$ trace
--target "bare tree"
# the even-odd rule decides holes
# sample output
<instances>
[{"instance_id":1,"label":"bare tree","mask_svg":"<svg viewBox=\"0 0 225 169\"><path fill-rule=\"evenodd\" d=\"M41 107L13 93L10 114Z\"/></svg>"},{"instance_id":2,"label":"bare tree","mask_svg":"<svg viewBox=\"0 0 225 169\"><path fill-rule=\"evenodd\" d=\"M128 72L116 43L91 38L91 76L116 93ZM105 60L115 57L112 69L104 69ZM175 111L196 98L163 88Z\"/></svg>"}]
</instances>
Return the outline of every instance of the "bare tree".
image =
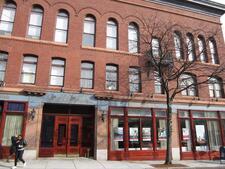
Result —
<instances>
[{"instance_id":1,"label":"bare tree","mask_svg":"<svg viewBox=\"0 0 225 169\"><path fill-rule=\"evenodd\" d=\"M147 74L147 80L153 80L160 85L166 101L167 109L167 122L166 126L167 142L167 147L165 164L172 164L172 109L171 107L175 98L178 94L196 96L198 96L196 88L209 85L203 85L210 83L217 83L219 82L214 80L214 77L221 76L225 68L224 64L218 62L217 57L216 44L212 44L213 42L212 37L216 37L218 30L209 31L204 33L204 39L200 36L203 32L204 26L200 29L195 30L191 28L181 26L174 22L170 21L167 22L159 20L156 16L143 20L144 25L141 31L140 38L142 49L140 59L139 58L142 72ZM206 62L210 62L219 63L214 65L210 64ZM194 40L194 37L198 37L198 40ZM195 74L199 78L193 78ZM211 47L207 51L207 46Z\"/></svg>"}]
</instances>

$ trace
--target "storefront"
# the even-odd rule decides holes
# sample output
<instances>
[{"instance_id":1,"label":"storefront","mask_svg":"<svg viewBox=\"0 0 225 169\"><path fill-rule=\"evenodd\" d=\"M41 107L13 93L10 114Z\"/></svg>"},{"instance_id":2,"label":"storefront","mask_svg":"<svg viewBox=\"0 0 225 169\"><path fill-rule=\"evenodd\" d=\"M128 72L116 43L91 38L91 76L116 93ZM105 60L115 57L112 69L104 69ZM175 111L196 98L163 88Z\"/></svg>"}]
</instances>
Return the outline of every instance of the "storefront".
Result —
<instances>
[{"instance_id":1,"label":"storefront","mask_svg":"<svg viewBox=\"0 0 225 169\"><path fill-rule=\"evenodd\" d=\"M8 155L9 149L10 144L11 146L11 136L19 135L21 134L24 138L25 134L26 124L27 114L27 110L28 106L27 102L4 101L3 101L0 103L1 110L0 115L0 158L4 158Z\"/></svg>"},{"instance_id":2,"label":"storefront","mask_svg":"<svg viewBox=\"0 0 225 169\"><path fill-rule=\"evenodd\" d=\"M179 111L178 116L178 121L180 132L179 130L180 138L180 145L181 159L197 159L195 160L204 159L218 159L219 155L219 148L221 145L225 145L224 141L225 141L224 137L225 123L225 112L221 112L193 111L188 111Z\"/></svg>"},{"instance_id":3,"label":"storefront","mask_svg":"<svg viewBox=\"0 0 225 169\"><path fill-rule=\"evenodd\" d=\"M109 122L108 127L109 125L108 132L109 132L108 157L109 160L157 160L165 158L166 142L166 111L164 110L157 109L129 108L125 108L111 107L109 111Z\"/></svg>"}]
</instances>

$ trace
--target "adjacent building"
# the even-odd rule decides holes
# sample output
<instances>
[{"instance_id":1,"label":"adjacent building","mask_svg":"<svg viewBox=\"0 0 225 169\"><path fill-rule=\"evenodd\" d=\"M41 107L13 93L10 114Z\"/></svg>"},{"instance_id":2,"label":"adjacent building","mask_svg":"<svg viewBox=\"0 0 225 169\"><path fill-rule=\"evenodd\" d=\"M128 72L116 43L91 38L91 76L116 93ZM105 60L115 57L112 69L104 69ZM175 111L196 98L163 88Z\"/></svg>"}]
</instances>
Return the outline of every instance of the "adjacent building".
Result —
<instances>
[{"instance_id":1,"label":"adjacent building","mask_svg":"<svg viewBox=\"0 0 225 169\"><path fill-rule=\"evenodd\" d=\"M171 19L181 25L203 30L217 30L217 34L206 44L204 40L206 36L203 31L199 36L178 29L174 31L174 38L176 42L184 38L200 42L195 47L196 53L199 49L207 48L207 52L197 59L207 66L219 66L225 59L224 43L220 21L220 17L225 11L225 6L210 1L196 0L192 1L188 0L95 0L46 0L7 0L1 1L0 8L0 113L0 157L4 158L8 153L12 135L21 134L25 137L28 143L27 154L31 157L77 156L92 157L96 159L121 160L153 160L164 159L166 146L166 111L165 98L159 82L142 80L145 75L138 71L139 63L139 52L140 36L144 22L143 17L147 18L155 14L161 19L166 21ZM225 144L225 120L224 77L215 77L210 84L198 89L192 89L182 92L176 99L173 105L173 159L213 159L219 156L219 147ZM199 75L193 76L193 81L197 79ZM174 43L175 48L180 43ZM179 51L175 54L179 55Z\"/></svg>"}]
</instances>

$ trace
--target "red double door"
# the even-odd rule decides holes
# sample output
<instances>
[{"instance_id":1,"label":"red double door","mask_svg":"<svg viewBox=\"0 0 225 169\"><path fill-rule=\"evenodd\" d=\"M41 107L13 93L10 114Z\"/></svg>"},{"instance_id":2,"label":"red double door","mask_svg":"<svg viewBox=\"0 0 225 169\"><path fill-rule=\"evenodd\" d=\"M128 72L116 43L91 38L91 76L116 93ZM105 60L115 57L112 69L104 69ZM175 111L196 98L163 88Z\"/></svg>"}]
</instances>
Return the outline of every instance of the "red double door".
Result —
<instances>
[{"instance_id":1,"label":"red double door","mask_svg":"<svg viewBox=\"0 0 225 169\"><path fill-rule=\"evenodd\" d=\"M74 156L78 156L80 155L81 141L81 136L82 122L82 118L78 116L56 116L55 119L54 141L54 153L55 155L60 154L58 155Z\"/></svg>"}]
</instances>

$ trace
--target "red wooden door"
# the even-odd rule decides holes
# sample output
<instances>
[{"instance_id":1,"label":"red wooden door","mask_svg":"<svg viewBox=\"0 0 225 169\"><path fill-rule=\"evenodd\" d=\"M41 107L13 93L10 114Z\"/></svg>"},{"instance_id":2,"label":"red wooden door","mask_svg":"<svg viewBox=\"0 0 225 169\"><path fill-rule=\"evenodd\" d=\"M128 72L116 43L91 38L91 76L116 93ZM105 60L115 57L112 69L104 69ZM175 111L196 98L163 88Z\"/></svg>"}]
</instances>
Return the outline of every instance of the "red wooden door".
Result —
<instances>
[{"instance_id":1,"label":"red wooden door","mask_svg":"<svg viewBox=\"0 0 225 169\"><path fill-rule=\"evenodd\" d=\"M80 152L81 142L81 136L82 122L81 117L71 116L56 116L55 118L55 122L54 141L54 152L55 154L74 155L79 156Z\"/></svg>"},{"instance_id":2,"label":"red wooden door","mask_svg":"<svg viewBox=\"0 0 225 169\"><path fill-rule=\"evenodd\" d=\"M54 153L57 154L65 154L68 152L66 151L67 145L67 138L68 118L67 116L56 116L55 119L55 123L54 140Z\"/></svg>"},{"instance_id":3,"label":"red wooden door","mask_svg":"<svg viewBox=\"0 0 225 169\"><path fill-rule=\"evenodd\" d=\"M82 121L81 117L74 116L70 116L72 117L69 117L68 124L68 138L67 151L67 155L72 156L70 155L74 156L72 155L79 156L80 154L81 140L82 136L81 138Z\"/></svg>"}]
</instances>

